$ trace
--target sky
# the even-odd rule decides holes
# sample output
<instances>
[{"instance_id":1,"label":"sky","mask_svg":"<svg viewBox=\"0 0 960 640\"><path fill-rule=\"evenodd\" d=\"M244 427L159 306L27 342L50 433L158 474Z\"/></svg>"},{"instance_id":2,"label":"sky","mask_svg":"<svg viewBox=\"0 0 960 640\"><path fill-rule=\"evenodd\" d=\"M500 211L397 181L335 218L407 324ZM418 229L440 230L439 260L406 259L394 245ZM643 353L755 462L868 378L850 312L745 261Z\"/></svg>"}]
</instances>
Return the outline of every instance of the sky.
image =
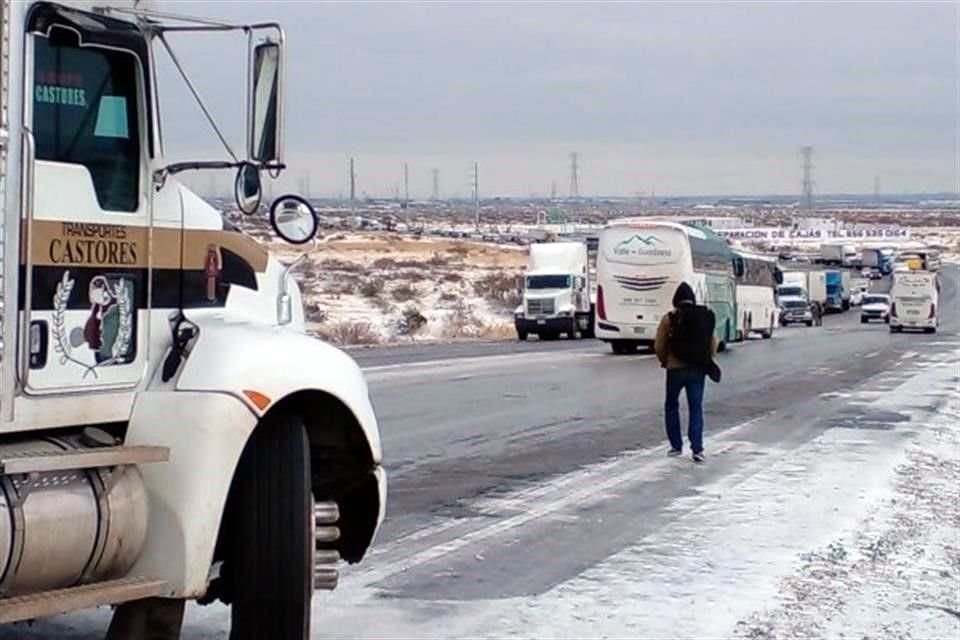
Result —
<instances>
[{"instance_id":1,"label":"sky","mask_svg":"<svg viewBox=\"0 0 960 640\"><path fill-rule=\"evenodd\" d=\"M157 4L166 10L238 21L278 20L286 30L287 60L285 94L287 172L277 189L308 189L312 196L348 194L348 161L355 157L359 195L389 196L402 191L403 163L409 164L410 197L429 197L436 168L442 197L469 195L473 162L479 163L480 195L540 196L570 192L570 152L578 152L581 195L791 194L801 189L801 146L813 145L815 190L820 193L873 193L877 179L883 193L960 191L960 2L930 3L435 3L201 2L168 0ZM173 46L219 122L235 141L242 139L246 42L240 35L171 36ZM167 153L177 157L220 157L223 151L168 63L160 78ZM208 176L191 179L200 189L212 185Z\"/></svg>"}]
</instances>

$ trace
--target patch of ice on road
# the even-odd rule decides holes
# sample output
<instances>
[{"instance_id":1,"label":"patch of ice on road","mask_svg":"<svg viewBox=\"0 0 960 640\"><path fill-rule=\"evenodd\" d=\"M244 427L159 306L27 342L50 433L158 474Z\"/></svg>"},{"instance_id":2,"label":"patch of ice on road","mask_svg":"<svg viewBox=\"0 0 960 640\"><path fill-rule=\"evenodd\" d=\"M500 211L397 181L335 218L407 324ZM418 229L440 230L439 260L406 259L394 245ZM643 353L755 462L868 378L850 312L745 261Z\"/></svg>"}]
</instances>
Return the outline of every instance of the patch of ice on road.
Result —
<instances>
[{"instance_id":1,"label":"patch of ice on road","mask_svg":"<svg viewBox=\"0 0 960 640\"><path fill-rule=\"evenodd\" d=\"M871 431L869 436L835 428L734 485L723 481L704 488L721 496L661 530L541 596L491 603L491 611L475 620L459 619L458 633L488 637L519 635L527 637L728 637L736 631L746 637L837 637L848 632L862 636L958 637L958 620L934 605L958 611L956 587L960 569L957 492L960 474L956 409L952 408L931 422L915 423L913 431ZM896 406L942 378L943 372L935 369L909 381L878 404ZM904 448L905 433L914 437L911 447Z\"/></svg>"}]
</instances>

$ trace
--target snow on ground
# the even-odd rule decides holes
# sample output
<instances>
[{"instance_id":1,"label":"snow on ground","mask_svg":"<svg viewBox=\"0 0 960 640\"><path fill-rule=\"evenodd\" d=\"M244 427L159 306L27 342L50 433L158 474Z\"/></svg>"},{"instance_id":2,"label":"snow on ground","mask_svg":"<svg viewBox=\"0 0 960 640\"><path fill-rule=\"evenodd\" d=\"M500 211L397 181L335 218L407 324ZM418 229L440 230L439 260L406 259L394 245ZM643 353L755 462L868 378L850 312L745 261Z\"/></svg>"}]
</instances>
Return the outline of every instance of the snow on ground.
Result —
<instances>
[{"instance_id":1,"label":"snow on ground","mask_svg":"<svg viewBox=\"0 0 960 640\"><path fill-rule=\"evenodd\" d=\"M359 344L467 338L505 338L513 335L512 313L518 303L517 280L526 262L526 249L454 240L420 239L385 234L368 233L364 234L336 234L318 242L310 252L308 262L295 272L303 292L309 330L339 344ZM292 261L299 253L289 247L278 245L273 247L282 261Z\"/></svg>"},{"instance_id":2,"label":"snow on ground","mask_svg":"<svg viewBox=\"0 0 960 640\"><path fill-rule=\"evenodd\" d=\"M837 425L794 450L753 444L727 432L712 440L715 460L722 449L736 450L743 468L700 487L697 495L673 502L678 518L579 575L537 596L481 601L446 601L376 598L376 587L361 587L347 575L342 591L329 595L326 628L337 630L319 637L388 637L699 638L703 637L960 638L960 528L960 412L956 355L938 363L911 361L911 371L896 371L876 381L881 387L896 381L895 390L859 389L845 403L908 418L894 425L857 418L857 426ZM917 408L930 395L947 401L932 413Z\"/></svg>"}]
</instances>

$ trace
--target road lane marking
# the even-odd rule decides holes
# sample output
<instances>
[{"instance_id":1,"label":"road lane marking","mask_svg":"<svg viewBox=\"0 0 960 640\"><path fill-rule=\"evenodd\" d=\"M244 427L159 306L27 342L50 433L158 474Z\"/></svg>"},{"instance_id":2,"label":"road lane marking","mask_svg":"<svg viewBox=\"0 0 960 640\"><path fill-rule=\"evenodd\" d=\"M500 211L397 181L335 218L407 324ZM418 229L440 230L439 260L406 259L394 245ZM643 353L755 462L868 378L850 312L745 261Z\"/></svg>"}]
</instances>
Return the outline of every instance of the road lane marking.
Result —
<instances>
[{"instance_id":1,"label":"road lane marking","mask_svg":"<svg viewBox=\"0 0 960 640\"><path fill-rule=\"evenodd\" d=\"M365 586L371 586L454 553L476 543L578 505L593 503L608 497L613 490L622 485L660 474L675 466L675 460L662 455L662 447L648 447L565 474L556 479L504 498L498 506L510 505L518 510L517 514L460 535L453 539L406 556L409 542L466 523L461 519L447 520L444 526L428 527L397 539L375 550L368 561L386 560L386 564L376 569L362 570L354 575L351 571L351 581L360 581ZM735 436L741 429L770 417L775 412L769 411L718 433L712 440L716 453L726 451L736 440ZM624 470L604 478L601 476L623 466ZM485 501L488 508L497 502L494 498ZM400 559L389 561L391 554L401 555ZM551 494L558 494L555 498L547 499ZM478 518L486 521L489 516Z\"/></svg>"},{"instance_id":2,"label":"road lane marking","mask_svg":"<svg viewBox=\"0 0 960 640\"><path fill-rule=\"evenodd\" d=\"M610 354L594 352L553 352L538 354L515 354L452 359L403 364L381 365L362 369L368 382L380 382L413 377L426 377L439 375L450 376L455 373L466 376L468 372L480 372L497 367L557 366L571 361L612 358ZM641 355L617 360L623 362L652 359L654 355Z\"/></svg>"}]
</instances>

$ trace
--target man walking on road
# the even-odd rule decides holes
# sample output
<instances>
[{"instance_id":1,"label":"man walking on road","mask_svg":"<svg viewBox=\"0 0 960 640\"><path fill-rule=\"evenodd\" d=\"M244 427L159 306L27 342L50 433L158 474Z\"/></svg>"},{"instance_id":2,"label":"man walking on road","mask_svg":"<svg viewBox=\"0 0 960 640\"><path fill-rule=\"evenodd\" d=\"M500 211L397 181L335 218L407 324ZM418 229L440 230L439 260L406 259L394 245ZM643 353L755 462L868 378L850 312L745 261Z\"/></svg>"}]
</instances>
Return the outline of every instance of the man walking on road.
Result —
<instances>
[{"instance_id":1,"label":"man walking on road","mask_svg":"<svg viewBox=\"0 0 960 640\"><path fill-rule=\"evenodd\" d=\"M682 454L683 441L681 431L679 408L679 396L681 391L685 391L689 410L689 428L688 433L694 462L701 463L705 461L703 442L704 421L702 405L707 375L717 383L720 379L720 370L713 361L718 345L714 335L715 317L712 311L704 306L696 304L694 290L686 283L680 283L672 300L674 309L663 317L658 327L655 342L655 351L662 366L667 369L666 384L665 419L667 436L671 446L668 455L677 456Z\"/></svg>"}]
</instances>

